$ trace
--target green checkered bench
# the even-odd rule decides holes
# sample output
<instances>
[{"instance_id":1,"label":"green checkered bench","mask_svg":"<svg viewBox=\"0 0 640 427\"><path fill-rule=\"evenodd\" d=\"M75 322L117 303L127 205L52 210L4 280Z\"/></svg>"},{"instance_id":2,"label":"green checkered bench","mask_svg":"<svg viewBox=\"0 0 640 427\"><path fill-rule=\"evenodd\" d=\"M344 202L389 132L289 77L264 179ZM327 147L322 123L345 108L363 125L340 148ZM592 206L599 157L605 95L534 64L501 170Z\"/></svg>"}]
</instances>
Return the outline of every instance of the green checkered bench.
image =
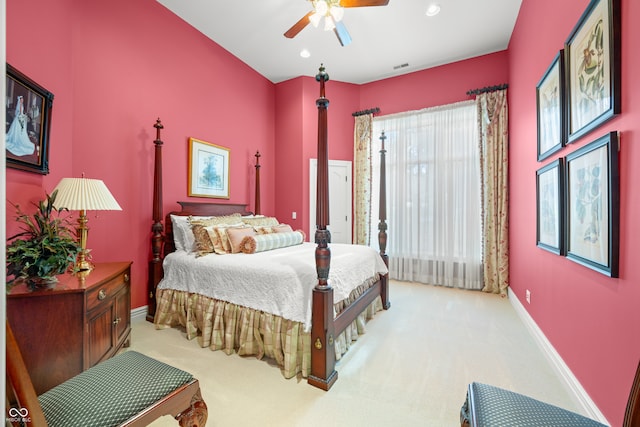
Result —
<instances>
[{"instance_id":1,"label":"green checkered bench","mask_svg":"<svg viewBox=\"0 0 640 427\"><path fill-rule=\"evenodd\" d=\"M572 412L527 396L489 385L473 382L468 386L467 397L461 409L460 417L461 427L585 427L601 427L606 425ZM628 400L622 427L640 427L640 363L636 370Z\"/></svg>"},{"instance_id":2,"label":"green checkered bench","mask_svg":"<svg viewBox=\"0 0 640 427\"><path fill-rule=\"evenodd\" d=\"M170 415L178 419L181 426L205 426L208 410L201 397L198 380L189 373L134 351L127 351L103 362L77 375L36 397L34 390L11 331L7 322L7 376L15 396L15 404L8 414L10 418L27 418L30 426L71 427L77 426L96 427L146 425L160 416Z\"/></svg>"},{"instance_id":3,"label":"green checkered bench","mask_svg":"<svg viewBox=\"0 0 640 427\"><path fill-rule=\"evenodd\" d=\"M469 387L466 400L461 411L461 424L473 426L510 427L550 427L554 426L563 427L577 426L584 427L606 427L605 425L575 413L550 404L545 403L527 396L489 385L473 382Z\"/></svg>"}]
</instances>

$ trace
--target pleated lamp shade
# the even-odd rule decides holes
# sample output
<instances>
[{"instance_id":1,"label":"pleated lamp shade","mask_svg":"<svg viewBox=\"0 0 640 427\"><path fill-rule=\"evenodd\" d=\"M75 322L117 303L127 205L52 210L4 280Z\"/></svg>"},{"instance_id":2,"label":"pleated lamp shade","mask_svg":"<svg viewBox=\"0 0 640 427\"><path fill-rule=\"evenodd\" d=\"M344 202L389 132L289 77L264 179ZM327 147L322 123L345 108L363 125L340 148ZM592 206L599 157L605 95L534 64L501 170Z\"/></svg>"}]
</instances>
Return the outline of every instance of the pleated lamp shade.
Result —
<instances>
[{"instance_id":1,"label":"pleated lamp shade","mask_svg":"<svg viewBox=\"0 0 640 427\"><path fill-rule=\"evenodd\" d=\"M65 208L71 210L123 210L108 189L102 180L82 178L63 178L58 184L54 190L59 190L54 204L56 208Z\"/></svg>"}]
</instances>

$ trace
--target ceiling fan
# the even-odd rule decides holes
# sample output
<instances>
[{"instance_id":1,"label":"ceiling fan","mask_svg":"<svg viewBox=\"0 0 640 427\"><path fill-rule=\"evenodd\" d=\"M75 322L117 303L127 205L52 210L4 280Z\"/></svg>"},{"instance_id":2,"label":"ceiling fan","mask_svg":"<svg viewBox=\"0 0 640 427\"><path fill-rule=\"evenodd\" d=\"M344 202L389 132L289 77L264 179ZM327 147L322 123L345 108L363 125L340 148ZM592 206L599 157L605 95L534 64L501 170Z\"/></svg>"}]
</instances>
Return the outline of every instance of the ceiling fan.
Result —
<instances>
[{"instance_id":1,"label":"ceiling fan","mask_svg":"<svg viewBox=\"0 0 640 427\"><path fill-rule=\"evenodd\" d=\"M351 38L345 26L342 21L344 11L343 8L349 8L375 6L386 6L390 0L310 0L313 6L313 10L309 12L290 28L284 35L286 38L293 38L310 23L317 28L324 17L324 27L325 31L333 30L342 46L346 46L351 42Z\"/></svg>"}]
</instances>

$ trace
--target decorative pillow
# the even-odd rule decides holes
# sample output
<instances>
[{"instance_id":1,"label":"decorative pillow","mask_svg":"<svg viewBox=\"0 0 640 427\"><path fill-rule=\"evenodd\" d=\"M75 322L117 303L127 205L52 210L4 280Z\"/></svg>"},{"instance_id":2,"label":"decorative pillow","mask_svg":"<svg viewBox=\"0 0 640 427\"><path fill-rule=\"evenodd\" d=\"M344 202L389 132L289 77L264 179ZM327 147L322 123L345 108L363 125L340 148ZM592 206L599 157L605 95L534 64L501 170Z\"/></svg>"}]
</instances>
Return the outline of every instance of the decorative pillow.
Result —
<instances>
[{"instance_id":1,"label":"decorative pillow","mask_svg":"<svg viewBox=\"0 0 640 427\"><path fill-rule=\"evenodd\" d=\"M306 241L306 234L303 230L299 229L298 229L294 231L301 233L303 237L303 241Z\"/></svg>"},{"instance_id":2,"label":"decorative pillow","mask_svg":"<svg viewBox=\"0 0 640 427\"><path fill-rule=\"evenodd\" d=\"M256 234L262 235L263 234L268 234L273 233L273 231L271 227L263 226L254 226L253 229L255 230Z\"/></svg>"},{"instance_id":3,"label":"decorative pillow","mask_svg":"<svg viewBox=\"0 0 640 427\"><path fill-rule=\"evenodd\" d=\"M172 225L174 240L174 244L177 250L183 250L187 252L192 252L196 250L195 244L194 235L191 229L191 225L190 221L210 218L211 217L197 216L170 215Z\"/></svg>"},{"instance_id":4,"label":"decorative pillow","mask_svg":"<svg viewBox=\"0 0 640 427\"><path fill-rule=\"evenodd\" d=\"M275 233L294 232L291 226L287 224L279 224L279 225L272 227L272 231Z\"/></svg>"},{"instance_id":5,"label":"decorative pillow","mask_svg":"<svg viewBox=\"0 0 640 427\"><path fill-rule=\"evenodd\" d=\"M231 250L231 253L237 253L241 252L241 243L243 239L247 236L252 236L256 234L252 227L230 227L226 229L226 233Z\"/></svg>"},{"instance_id":6,"label":"decorative pillow","mask_svg":"<svg viewBox=\"0 0 640 427\"><path fill-rule=\"evenodd\" d=\"M204 217L190 217L190 221L191 225L201 225L205 226L222 225L222 224L229 225L237 225L242 224L242 218L240 213L235 213L228 215L224 216Z\"/></svg>"},{"instance_id":7,"label":"decorative pillow","mask_svg":"<svg viewBox=\"0 0 640 427\"><path fill-rule=\"evenodd\" d=\"M264 216L258 217L257 216L252 218L244 218L242 221L246 224L252 226L265 226L269 227L278 225L279 221L274 217L268 217Z\"/></svg>"},{"instance_id":8,"label":"decorative pillow","mask_svg":"<svg viewBox=\"0 0 640 427\"><path fill-rule=\"evenodd\" d=\"M285 247L301 244L303 241L303 237L302 233L296 231L294 232L285 232L251 236L247 236L242 239L240 246L242 252L248 254L270 250Z\"/></svg>"},{"instance_id":9,"label":"decorative pillow","mask_svg":"<svg viewBox=\"0 0 640 427\"><path fill-rule=\"evenodd\" d=\"M227 232L228 229L235 228L244 228L245 226L240 223L234 225L222 224L213 226L205 227L213 244L214 248L214 252L217 254L225 254L232 253L232 249Z\"/></svg>"},{"instance_id":10,"label":"decorative pillow","mask_svg":"<svg viewBox=\"0 0 640 427\"><path fill-rule=\"evenodd\" d=\"M214 246L213 242L210 237L210 236L206 226L196 224L191 226L192 233L194 237L197 256L203 256L214 252Z\"/></svg>"}]
</instances>

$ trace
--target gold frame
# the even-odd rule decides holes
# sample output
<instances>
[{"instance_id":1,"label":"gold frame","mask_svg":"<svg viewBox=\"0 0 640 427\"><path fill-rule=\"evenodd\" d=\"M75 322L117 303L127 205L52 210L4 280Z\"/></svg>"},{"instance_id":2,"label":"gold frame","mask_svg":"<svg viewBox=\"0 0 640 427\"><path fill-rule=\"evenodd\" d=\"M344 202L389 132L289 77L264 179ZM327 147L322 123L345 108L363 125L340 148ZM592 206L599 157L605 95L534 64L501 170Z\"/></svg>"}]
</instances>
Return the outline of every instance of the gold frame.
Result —
<instances>
[{"instance_id":1,"label":"gold frame","mask_svg":"<svg viewBox=\"0 0 640 427\"><path fill-rule=\"evenodd\" d=\"M188 192L188 196L193 197L204 197L229 199L230 195L230 187L229 183L230 179L230 149L194 138L189 138Z\"/></svg>"}]
</instances>

